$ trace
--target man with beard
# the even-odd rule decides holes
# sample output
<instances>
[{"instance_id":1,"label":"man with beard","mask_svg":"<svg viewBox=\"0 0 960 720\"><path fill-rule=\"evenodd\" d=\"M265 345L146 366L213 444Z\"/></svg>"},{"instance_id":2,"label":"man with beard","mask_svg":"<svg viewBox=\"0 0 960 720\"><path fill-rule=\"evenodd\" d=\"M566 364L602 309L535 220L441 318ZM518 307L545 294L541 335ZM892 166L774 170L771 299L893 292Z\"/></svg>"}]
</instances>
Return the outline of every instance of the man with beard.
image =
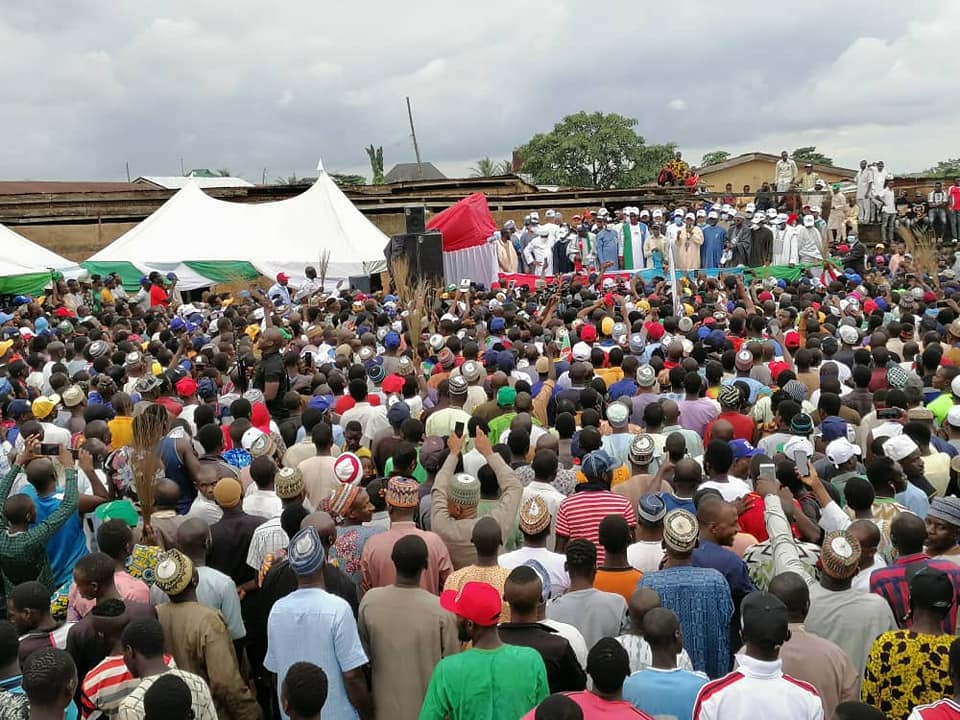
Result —
<instances>
[{"instance_id":1,"label":"man with beard","mask_svg":"<svg viewBox=\"0 0 960 720\"><path fill-rule=\"evenodd\" d=\"M707 214L706 224L702 230L704 241L701 251L701 268L719 268L723 251L727 238L726 230L718 224L719 215L714 209Z\"/></svg>"},{"instance_id":2,"label":"man with beard","mask_svg":"<svg viewBox=\"0 0 960 720\"><path fill-rule=\"evenodd\" d=\"M472 642L471 649L442 659L435 668L420 713L420 720L463 720L476 717L503 718L520 717L550 694L545 666L540 654L532 648L505 644L500 640L497 627L502 607L501 595L493 586L480 582L469 582L460 590L447 590L441 596L440 605L457 616L458 635L461 642Z\"/></svg>"}]
</instances>

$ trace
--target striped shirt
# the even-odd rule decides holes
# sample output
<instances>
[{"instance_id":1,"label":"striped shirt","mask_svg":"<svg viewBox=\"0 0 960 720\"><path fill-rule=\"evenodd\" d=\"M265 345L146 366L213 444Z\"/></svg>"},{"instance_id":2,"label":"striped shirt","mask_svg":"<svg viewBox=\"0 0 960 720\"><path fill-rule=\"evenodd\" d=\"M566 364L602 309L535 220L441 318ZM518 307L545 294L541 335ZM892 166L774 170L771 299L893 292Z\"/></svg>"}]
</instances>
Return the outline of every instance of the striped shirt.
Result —
<instances>
[{"instance_id":1,"label":"striped shirt","mask_svg":"<svg viewBox=\"0 0 960 720\"><path fill-rule=\"evenodd\" d=\"M631 527L635 527L637 523L634 509L628 499L609 491L596 491L584 490L564 499L560 504L557 512L555 532L557 536L563 536L572 540L581 538L589 540L597 546L598 565L602 565L605 557L605 551L599 543L599 524L607 515L622 515Z\"/></svg>"},{"instance_id":2,"label":"striped shirt","mask_svg":"<svg viewBox=\"0 0 960 720\"><path fill-rule=\"evenodd\" d=\"M165 673L149 676L140 680L138 685L119 703L118 720L142 720L144 713L143 699L145 694L155 681L164 674L172 673L184 681L190 690L192 699L193 720L219 720L208 685L199 675L179 669L171 669Z\"/></svg>"},{"instance_id":3,"label":"striped shirt","mask_svg":"<svg viewBox=\"0 0 960 720\"><path fill-rule=\"evenodd\" d=\"M122 655L113 655L107 657L88 672L82 683L80 703L82 718L111 718L115 717L121 702L140 682L140 678L134 677L127 668ZM169 667L176 667L173 658L164 654L164 662Z\"/></svg>"}]
</instances>

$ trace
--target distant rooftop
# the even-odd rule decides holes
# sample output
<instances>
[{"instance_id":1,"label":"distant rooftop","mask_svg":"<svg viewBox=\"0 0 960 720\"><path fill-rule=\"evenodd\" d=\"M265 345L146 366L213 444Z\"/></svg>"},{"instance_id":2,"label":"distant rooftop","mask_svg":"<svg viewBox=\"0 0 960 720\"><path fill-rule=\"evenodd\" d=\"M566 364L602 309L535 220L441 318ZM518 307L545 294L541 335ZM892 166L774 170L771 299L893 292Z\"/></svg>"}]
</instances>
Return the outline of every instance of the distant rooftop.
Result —
<instances>
[{"instance_id":1,"label":"distant rooftop","mask_svg":"<svg viewBox=\"0 0 960 720\"><path fill-rule=\"evenodd\" d=\"M397 164L384 176L384 183L408 182L422 180L439 180L446 179L446 176L430 162L424 162L420 164L414 163L403 163Z\"/></svg>"},{"instance_id":2,"label":"distant rooftop","mask_svg":"<svg viewBox=\"0 0 960 720\"><path fill-rule=\"evenodd\" d=\"M146 186L123 182L53 181L0 181L0 195L82 193L101 193L145 190L150 189Z\"/></svg>"},{"instance_id":3,"label":"distant rooftop","mask_svg":"<svg viewBox=\"0 0 960 720\"><path fill-rule=\"evenodd\" d=\"M161 189L181 189L192 181L202 188L253 187L254 184L242 178L220 175L207 169L196 169L184 176L140 176L133 183L149 185Z\"/></svg>"}]
</instances>

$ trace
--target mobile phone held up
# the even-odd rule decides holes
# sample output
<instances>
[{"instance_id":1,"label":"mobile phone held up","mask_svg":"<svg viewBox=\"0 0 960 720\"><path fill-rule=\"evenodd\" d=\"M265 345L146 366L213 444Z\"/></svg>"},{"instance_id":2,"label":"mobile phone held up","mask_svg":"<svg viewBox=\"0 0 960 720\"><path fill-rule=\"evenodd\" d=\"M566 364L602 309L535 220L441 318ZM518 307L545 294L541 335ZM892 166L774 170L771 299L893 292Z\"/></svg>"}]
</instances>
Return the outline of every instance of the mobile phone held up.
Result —
<instances>
[{"instance_id":1,"label":"mobile phone held up","mask_svg":"<svg viewBox=\"0 0 960 720\"><path fill-rule=\"evenodd\" d=\"M809 470L807 454L804 450L800 449L801 450L795 450L793 454L795 463L798 471L801 477L809 475Z\"/></svg>"},{"instance_id":2,"label":"mobile phone held up","mask_svg":"<svg viewBox=\"0 0 960 720\"><path fill-rule=\"evenodd\" d=\"M55 457L59 455L60 451L60 445L57 443L41 443L39 451L40 455L47 456L51 456Z\"/></svg>"},{"instance_id":3,"label":"mobile phone held up","mask_svg":"<svg viewBox=\"0 0 960 720\"><path fill-rule=\"evenodd\" d=\"M457 422L454 427L454 433L458 438L462 438L464 433L465 426L463 422Z\"/></svg>"},{"instance_id":4,"label":"mobile phone held up","mask_svg":"<svg viewBox=\"0 0 960 720\"><path fill-rule=\"evenodd\" d=\"M762 463L759 467L759 477L771 481L776 479L775 465L772 463Z\"/></svg>"}]
</instances>

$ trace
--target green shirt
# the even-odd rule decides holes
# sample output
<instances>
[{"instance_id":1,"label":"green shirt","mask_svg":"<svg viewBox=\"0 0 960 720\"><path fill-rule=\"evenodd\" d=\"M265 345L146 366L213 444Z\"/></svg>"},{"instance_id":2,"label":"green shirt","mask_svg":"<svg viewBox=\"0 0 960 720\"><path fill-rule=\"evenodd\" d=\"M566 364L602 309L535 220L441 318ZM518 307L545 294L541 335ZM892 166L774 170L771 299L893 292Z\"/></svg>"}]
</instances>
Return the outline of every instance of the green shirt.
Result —
<instances>
[{"instance_id":1,"label":"green shirt","mask_svg":"<svg viewBox=\"0 0 960 720\"><path fill-rule=\"evenodd\" d=\"M517 720L549 695L545 666L540 654L531 648L504 644L494 650L473 649L442 659L434 670L420 713L419 720Z\"/></svg>"},{"instance_id":2,"label":"green shirt","mask_svg":"<svg viewBox=\"0 0 960 720\"><path fill-rule=\"evenodd\" d=\"M8 529L9 523L3 515L3 509L13 484L21 469L18 465L14 465L0 483L0 572L7 597L15 586L24 582L36 580L44 584L52 594L56 587L45 544L77 510L79 498L76 468L65 468L65 492L59 507L44 520L19 533L11 534Z\"/></svg>"},{"instance_id":3,"label":"green shirt","mask_svg":"<svg viewBox=\"0 0 960 720\"><path fill-rule=\"evenodd\" d=\"M952 393L943 393L925 406L929 410L934 414L937 425L941 425L949 411L954 405Z\"/></svg>"},{"instance_id":4,"label":"green shirt","mask_svg":"<svg viewBox=\"0 0 960 720\"><path fill-rule=\"evenodd\" d=\"M419 483L422 484L427 481L427 473L425 469L421 464L419 458L419 448L417 448L417 462L411 476ZM388 457L384 464L384 475L388 478L392 476L394 464L392 457Z\"/></svg>"}]
</instances>

